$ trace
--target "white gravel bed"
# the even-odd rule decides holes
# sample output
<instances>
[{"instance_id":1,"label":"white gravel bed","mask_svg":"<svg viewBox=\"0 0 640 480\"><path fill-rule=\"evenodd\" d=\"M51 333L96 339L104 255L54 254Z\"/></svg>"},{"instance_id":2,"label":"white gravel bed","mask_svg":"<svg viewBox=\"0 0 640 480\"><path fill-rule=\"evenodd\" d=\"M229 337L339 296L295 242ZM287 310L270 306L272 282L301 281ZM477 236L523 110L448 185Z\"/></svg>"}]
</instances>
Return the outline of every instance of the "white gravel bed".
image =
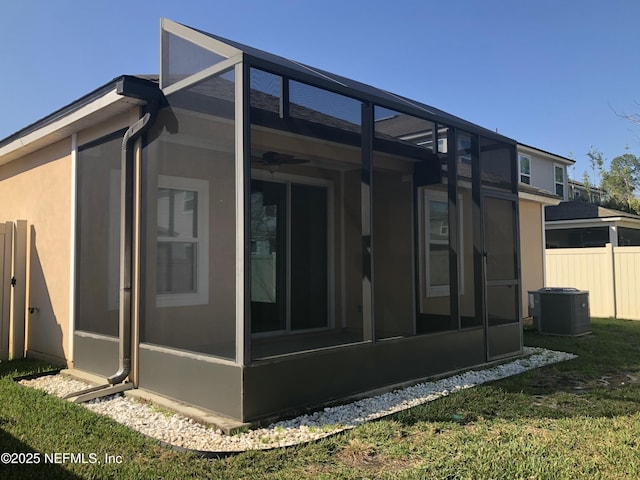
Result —
<instances>
[{"instance_id":1,"label":"white gravel bed","mask_svg":"<svg viewBox=\"0 0 640 480\"><path fill-rule=\"evenodd\" d=\"M120 394L94 400L82 405L100 414L106 415L125 425L153 438L175 446L194 450L216 452L233 452L264 449L294 445L319 439L359 425L448 395L452 393L484 383L519 374L531 369L575 358L573 354L542 349L525 347L526 357L490 368L477 371L472 370L439 380L427 382L343 405L332 407L307 415L275 423L267 427L231 435L225 435L220 431L180 415L174 414ZM19 382L25 385L43 390L54 395L61 396L90 386L61 375L52 375Z\"/></svg>"}]
</instances>

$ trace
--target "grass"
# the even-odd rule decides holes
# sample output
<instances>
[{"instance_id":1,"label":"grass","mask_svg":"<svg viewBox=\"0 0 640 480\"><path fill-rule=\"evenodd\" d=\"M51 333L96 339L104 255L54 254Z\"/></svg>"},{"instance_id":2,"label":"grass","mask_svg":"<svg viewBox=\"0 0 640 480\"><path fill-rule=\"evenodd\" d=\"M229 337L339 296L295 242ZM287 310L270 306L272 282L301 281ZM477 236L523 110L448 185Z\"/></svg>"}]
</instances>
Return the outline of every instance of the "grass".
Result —
<instances>
[{"instance_id":1,"label":"grass","mask_svg":"<svg viewBox=\"0 0 640 480\"><path fill-rule=\"evenodd\" d=\"M11 376L32 373L48 368L42 363L20 360L0 363L0 452L51 452L95 453L102 464L77 463L24 465L0 465L0 479L56 478L67 479L124 478L130 479L239 478L327 478L528 479L640 479L640 322L594 318L592 324L593 335L576 338L547 337L526 332L525 344L576 353L579 359L547 367L464 391L311 444L265 452L249 452L223 459L207 459L169 450L130 430L81 407L14 384ZM122 455L122 463L104 464L104 454Z\"/></svg>"}]
</instances>

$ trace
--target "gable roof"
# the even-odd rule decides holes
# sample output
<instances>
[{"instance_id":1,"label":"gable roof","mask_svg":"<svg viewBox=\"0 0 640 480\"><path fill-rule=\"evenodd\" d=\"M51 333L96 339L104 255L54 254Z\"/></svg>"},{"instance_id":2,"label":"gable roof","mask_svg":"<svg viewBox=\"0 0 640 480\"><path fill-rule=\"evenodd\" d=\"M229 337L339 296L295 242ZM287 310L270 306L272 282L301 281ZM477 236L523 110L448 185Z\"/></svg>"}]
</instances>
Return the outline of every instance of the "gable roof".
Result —
<instances>
[{"instance_id":1,"label":"gable roof","mask_svg":"<svg viewBox=\"0 0 640 480\"><path fill-rule=\"evenodd\" d=\"M569 165L572 165L576 163L575 160L556 154L543 150L539 148L528 145L518 142L518 147L517 145L519 151L524 151L524 153L542 154L543 156L550 157L552 160Z\"/></svg>"},{"instance_id":2,"label":"gable roof","mask_svg":"<svg viewBox=\"0 0 640 480\"><path fill-rule=\"evenodd\" d=\"M157 76L149 75L122 75L37 121L10 135L0 141L0 165L7 163L19 157L37 150L45 146L68 137L74 133L101 120L126 111L133 106L145 104L143 98L148 97L148 92L154 90L158 91Z\"/></svg>"},{"instance_id":3,"label":"gable roof","mask_svg":"<svg viewBox=\"0 0 640 480\"><path fill-rule=\"evenodd\" d=\"M546 207L545 213L547 221L577 220L582 219L609 218L620 218L620 217L640 220L640 216L617 210L602 207L582 201L565 201L556 206Z\"/></svg>"}]
</instances>

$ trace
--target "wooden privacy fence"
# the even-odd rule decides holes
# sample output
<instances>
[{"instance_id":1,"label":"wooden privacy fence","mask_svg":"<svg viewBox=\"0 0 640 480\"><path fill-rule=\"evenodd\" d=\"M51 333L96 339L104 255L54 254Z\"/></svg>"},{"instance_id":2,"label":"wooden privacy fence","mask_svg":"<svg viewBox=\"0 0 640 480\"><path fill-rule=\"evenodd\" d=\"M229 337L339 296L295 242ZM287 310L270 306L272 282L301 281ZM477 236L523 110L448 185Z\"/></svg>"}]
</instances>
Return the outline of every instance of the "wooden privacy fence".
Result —
<instances>
[{"instance_id":1,"label":"wooden privacy fence","mask_svg":"<svg viewBox=\"0 0 640 480\"><path fill-rule=\"evenodd\" d=\"M12 358L23 358L25 347L25 332L26 294L27 222L23 220L0 222L0 362Z\"/></svg>"},{"instance_id":2,"label":"wooden privacy fence","mask_svg":"<svg viewBox=\"0 0 640 480\"><path fill-rule=\"evenodd\" d=\"M614 317L640 320L640 247L613 247L609 243L605 247L564 249L546 249L546 272L545 279L547 287L572 287L589 291L590 315L597 317Z\"/></svg>"}]
</instances>

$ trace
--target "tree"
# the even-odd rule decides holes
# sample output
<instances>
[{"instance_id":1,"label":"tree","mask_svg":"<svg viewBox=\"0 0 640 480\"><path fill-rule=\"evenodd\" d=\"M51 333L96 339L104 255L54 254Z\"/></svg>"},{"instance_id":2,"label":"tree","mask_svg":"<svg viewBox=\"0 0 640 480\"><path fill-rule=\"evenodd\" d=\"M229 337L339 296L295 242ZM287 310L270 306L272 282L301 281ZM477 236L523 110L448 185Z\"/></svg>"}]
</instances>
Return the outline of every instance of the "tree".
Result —
<instances>
[{"instance_id":1,"label":"tree","mask_svg":"<svg viewBox=\"0 0 640 480\"><path fill-rule=\"evenodd\" d=\"M636 113L625 113L621 115L619 114L617 115L639 125L640 123L640 114ZM640 107L640 102L636 101L634 102L639 109Z\"/></svg>"},{"instance_id":2,"label":"tree","mask_svg":"<svg viewBox=\"0 0 640 480\"><path fill-rule=\"evenodd\" d=\"M613 204L617 208L634 213L640 213L635 211L638 202L635 201L635 191L640 189L640 158L630 153L627 153L614 158L611 162L609 170L602 172L602 188L607 191Z\"/></svg>"},{"instance_id":3,"label":"tree","mask_svg":"<svg viewBox=\"0 0 640 480\"><path fill-rule=\"evenodd\" d=\"M602 189L602 179L604 159L602 152L596 148L595 149L592 145L587 153L587 157L589 158L589 162L591 174L584 170L582 181L585 187L587 194L586 202L592 202L595 197L593 194L594 192ZM600 203L600 201L596 201L595 203Z\"/></svg>"},{"instance_id":4,"label":"tree","mask_svg":"<svg viewBox=\"0 0 640 480\"><path fill-rule=\"evenodd\" d=\"M596 148L595 149L592 145L587 153L587 157L589 158L589 162L594 181L593 186L600 188L601 186L603 170L604 158L602 152ZM589 179L587 177L587 182L591 186Z\"/></svg>"},{"instance_id":5,"label":"tree","mask_svg":"<svg viewBox=\"0 0 640 480\"><path fill-rule=\"evenodd\" d=\"M587 154L591 173L585 171L583 175L583 182L589 196L589 201L593 201L591 195L595 189L607 192L607 199L602 198L594 203L598 203L606 207L620 210L640 215L640 199L635 198L635 193L640 190L640 157L627 153L614 158L610 163L608 171L604 168L605 161L602 152L592 146Z\"/></svg>"},{"instance_id":6,"label":"tree","mask_svg":"<svg viewBox=\"0 0 640 480\"><path fill-rule=\"evenodd\" d=\"M591 202L592 196L592 191L594 187L591 182L590 174L586 171L584 171L583 174L582 182L584 185L587 195L586 199L584 199L584 201L589 202ZM582 200L582 196L580 199Z\"/></svg>"}]
</instances>

